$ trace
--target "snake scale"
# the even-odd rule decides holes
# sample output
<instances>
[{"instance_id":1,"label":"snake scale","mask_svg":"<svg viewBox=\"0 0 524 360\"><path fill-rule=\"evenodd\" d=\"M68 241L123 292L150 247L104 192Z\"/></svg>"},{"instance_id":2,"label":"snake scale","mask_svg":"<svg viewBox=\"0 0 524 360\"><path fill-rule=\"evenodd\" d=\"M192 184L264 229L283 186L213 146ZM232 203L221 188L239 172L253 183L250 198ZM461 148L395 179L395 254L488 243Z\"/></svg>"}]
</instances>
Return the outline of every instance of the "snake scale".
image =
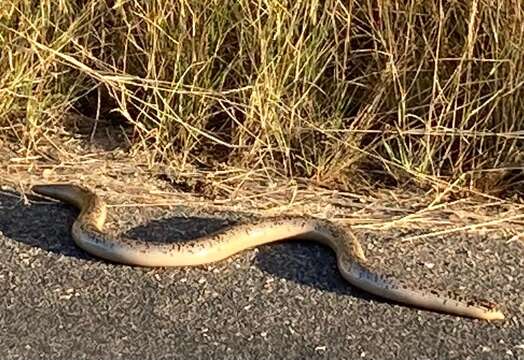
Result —
<instances>
[{"instance_id":1,"label":"snake scale","mask_svg":"<svg viewBox=\"0 0 524 360\"><path fill-rule=\"evenodd\" d=\"M106 217L106 203L92 191L85 187L69 184L35 185L32 189L35 193L56 199L77 207L81 211L72 227L72 236L77 246L94 255L111 261L130 265L152 267L183 266L195 266L219 261L239 252L251 248L285 239L300 239L317 241L332 248L336 254L338 268L343 278L352 285L382 298L428 310L468 317L489 320L504 319L503 313L495 309L492 305L458 298L451 293L442 295L431 289L417 290L409 287L404 283L389 276L385 276L370 268L365 259L363 251L358 241L343 228L327 220L304 217L277 217L233 226L205 236L182 243L160 244L109 235L103 232L103 227Z\"/></svg>"}]
</instances>

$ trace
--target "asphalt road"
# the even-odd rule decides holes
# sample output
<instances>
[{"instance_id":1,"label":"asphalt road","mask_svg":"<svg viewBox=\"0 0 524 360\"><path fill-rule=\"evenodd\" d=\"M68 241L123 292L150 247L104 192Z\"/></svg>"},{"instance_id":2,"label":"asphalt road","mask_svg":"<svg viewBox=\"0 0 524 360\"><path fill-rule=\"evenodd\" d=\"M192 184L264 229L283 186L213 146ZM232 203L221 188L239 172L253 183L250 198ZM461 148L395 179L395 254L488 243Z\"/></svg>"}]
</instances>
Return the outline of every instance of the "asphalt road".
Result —
<instances>
[{"instance_id":1,"label":"asphalt road","mask_svg":"<svg viewBox=\"0 0 524 360\"><path fill-rule=\"evenodd\" d=\"M15 197L0 194L0 359L224 359L492 359L524 359L524 247L515 240L474 236L446 236L415 244L400 242L396 233L381 234L359 233L370 260L390 272L417 283L461 291L500 303L508 317L505 321L491 323L418 310L385 302L352 288L338 274L334 257L330 250L313 243L299 242L265 246L208 267L173 269L145 269L113 264L91 257L75 247L68 232L76 214L72 207L56 204L35 204L25 206ZM204 214L184 209L115 209L111 210L110 227L127 229L127 235L159 241L197 236L228 224L224 217L236 220L231 214Z\"/></svg>"}]
</instances>

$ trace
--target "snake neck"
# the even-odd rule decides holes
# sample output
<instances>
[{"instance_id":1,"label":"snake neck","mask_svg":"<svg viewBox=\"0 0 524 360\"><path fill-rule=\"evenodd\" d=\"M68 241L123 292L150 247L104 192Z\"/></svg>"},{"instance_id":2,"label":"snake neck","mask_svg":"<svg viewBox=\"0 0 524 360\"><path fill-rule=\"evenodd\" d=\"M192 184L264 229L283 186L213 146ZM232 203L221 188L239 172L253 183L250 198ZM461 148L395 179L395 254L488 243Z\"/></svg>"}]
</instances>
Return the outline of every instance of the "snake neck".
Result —
<instances>
[{"instance_id":1,"label":"snake neck","mask_svg":"<svg viewBox=\"0 0 524 360\"><path fill-rule=\"evenodd\" d=\"M356 287L370 293L398 303L411 304L423 309L427 309L439 312L474 318L489 320L501 320L505 318L503 313L494 308L494 305L486 302L478 301L471 299L467 300L451 292L447 292L442 294L435 290L430 288L422 289L419 285L416 289L408 285L403 281L395 279L390 276L385 276L380 272L372 269L369 264L364 264L358 261L339 261L338 265L342 275L347 281Z\"/></svg>"}]
</instances>

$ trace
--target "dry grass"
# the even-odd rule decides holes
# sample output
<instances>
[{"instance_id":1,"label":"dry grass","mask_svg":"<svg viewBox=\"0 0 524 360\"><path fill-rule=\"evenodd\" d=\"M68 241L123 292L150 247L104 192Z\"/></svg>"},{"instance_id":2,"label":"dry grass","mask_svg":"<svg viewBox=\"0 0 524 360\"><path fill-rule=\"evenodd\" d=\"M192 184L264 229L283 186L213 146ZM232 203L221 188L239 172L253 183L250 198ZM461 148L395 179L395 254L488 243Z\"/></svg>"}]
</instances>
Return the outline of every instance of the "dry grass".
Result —
<instances>
[{"instance_id":1,"label":"dry grass","mask_svg":"<svg viewBox=\"0 0 524 360\"><path fill-rule=\"evenodd\" d=\"M177 180L169 176L170 166L156 166L152 168L147 163L131 162L125 152L105 152L77 154L67 161L51 163L47 160L31 158L18 158L0 172L3 194L18 197L25 203L30 204L25 194L29 192L29 186L41 182L71 182L89 186L108 201L111 207L125 207L131 212L146 208L187 206L208 211L222 211L254 214L265 216L284 214L309 215L328 219L360 229L371 230L388 236L393 228L405 230L404 235L395 241L421 242L438 235L460 236L467 233L491 235L491 239L506 239L505 241L524 241L524 204L480 194L474 197L450 198L432 191L422 192L416 189L398 189L375 191L360 188L355 191L335 191L311 184L307 179L288 180L276 179L268 185L263 171L247 173L244 169L229 168L225 171L207 170L194 170L178 173Z\"/></svg>"},{"instance_id":2,"label":"dry grass","mask_svg":"<svg viewBox=\"0 0 524 360\"><path fill-rule=\"evenodd\" d=\"M4 181L49 165L54 171L63 164L96 161L101 148L108 152L121 151L151 172L160 167L174 183L203 176L222 195L232 197L255 193L256 184L269 191L294 184L334 189L364 197L381 189L414 186L426 192L419 209L436 207L474 194L495 203L518 198L522 194L524 161L524 4L514 0L473 0L452 2L433 0L383 1L184 1L162 0L143 2L128 1L12 0L0 5L0 140L9 155ZM78 141L91 148L74 151Z\"/></svg>"}]
</instances>

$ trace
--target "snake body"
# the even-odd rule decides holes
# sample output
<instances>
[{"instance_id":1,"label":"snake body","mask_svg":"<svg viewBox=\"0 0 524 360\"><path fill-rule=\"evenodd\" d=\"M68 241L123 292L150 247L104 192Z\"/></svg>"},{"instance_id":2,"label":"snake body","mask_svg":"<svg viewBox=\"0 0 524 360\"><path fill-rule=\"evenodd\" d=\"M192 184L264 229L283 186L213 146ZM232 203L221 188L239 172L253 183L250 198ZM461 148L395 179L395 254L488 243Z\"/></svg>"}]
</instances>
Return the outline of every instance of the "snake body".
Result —
<instances>
[{"instance_id":1,"label":"snake body","mask_svg":"<svg viewBox=\"0 0 524 360\"><path fill-rule=\"evenodd\" d=\"M278 217L230 227L208 235L179 244L152 244L142 240L132 240L103 233L106 216L106 203L88 188L70 184L35 185L32 189L36 193L68 203L81 210L72 227L72 236L77 246L94 255L111 261L130 265L150 267L191 266L206 264L222 260L241 251L285 239L300 239L317 241L332 248L336 254L338 268L343 278L356 287L383 298L425 309L462 316L490 320L503 319L505 315L491 306L458 298L451 294L441 295L432 290L417 290L410 288L404 283L389 276L385 276L370 268L365 259L363 251L357 239L353 237L344 229L327 220L303 217Z\"/></svg>"}]
</instances>

